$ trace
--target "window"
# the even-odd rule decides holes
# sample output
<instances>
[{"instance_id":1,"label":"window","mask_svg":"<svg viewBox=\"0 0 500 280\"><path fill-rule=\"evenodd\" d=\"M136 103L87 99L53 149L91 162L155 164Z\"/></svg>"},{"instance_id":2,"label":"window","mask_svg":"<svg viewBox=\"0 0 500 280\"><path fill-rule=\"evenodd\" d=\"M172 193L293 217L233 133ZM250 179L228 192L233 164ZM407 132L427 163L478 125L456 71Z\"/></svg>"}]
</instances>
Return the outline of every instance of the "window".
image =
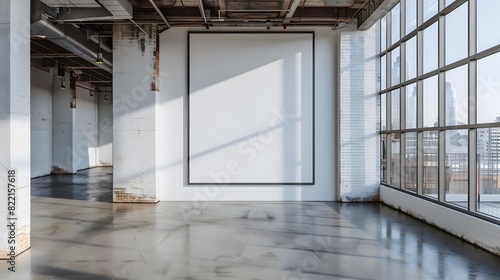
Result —
<instances>
[{"instance_id":1,"label":"window","mask_svg":"<svg viewBox=\"0 0 500 280\"><path fill-rule=\"evenodd\" d=\"M387 85L387 72L386 65L387 61L386 56L382 56L381 59L380 63L381 67L380 74L381 80L380 82L381 86L381 90L382 90L386 89Z\"/></svg>"},{"instance_id":2,"label":"window","mask_svg":"<svg viewBox=\"0 0 500 280\"><path fill-rule=\"evenodd\" d=\"M468 100L469 102L468 93L468 64L462 66L446 72L445 93L445 117L447 126L460 125L468 124Z\"/></svg>"},{"instance_id":3,"label":"window","mask_svg":"<svg viewBox=\"0 0 500 280\"><path fill-rule=\"evenodd\" d=\"M400 177L401 169L400 171L401 166L400 161L400 149L401 145L400 140L400 133L393 133L390 138L391 142L391 154L390 165L391 163L390 170L390 183L395 186L400 187Z\"/></svg>"},{"instance_id":4,"label":"window","mask_svg":"<svg viewBox=\"0 0 500 280\"><path fill-rule=\"evenodd\" d=\"M400 6L398 3L391 11L391 45L399 41L400 37L401 24L400 23Z\"/></svg>"},{"instance_id":5,"label":"window","mask_svg":"<svg viewBox=\"0 0 500 280\"><path fill-rule=\"evenodd\" d=\"M405 23L406 29L405 28L406 33L404 34L408 34L416 28L417 24L417 0L406 0L406 11L405 9L406 25Z\"/></svg>"},{"instance_id":6,"label":"window","mask_svg":"<svg viewBox=\"0 0 500 280\"><path fill-rule=\"evenodd\" d=\"M395 90L391 92L391 130L401 129L400 128L400 94L399 90Z\"/></svg>"},{"instance_id":7,"label":"window","mask_svg":"<svg viewBox=\"0 0 500 280\"><path fill-rule=\"evenodd\" d=\"M437 22L427 28L423 32L423 74L433 70L437 69L438 65L438 24Z\"/></svg>"},{"instance_id":8,"label":"window","mask_svg":"<svg viewBox=\"0 0 500 280\"><path fill-rule=\"evenodd\" d=\"M405 133L405 169L403 173L405 181L405 189L410 191L417 192L417 162L418 164L417 155L417 133L413 132Z\"/></svg>"},{"instance_id":9,"label":"window","mask_svg":"<svg viewBox=\"0 0 500 280\"><path fill-rule=\"evenodd\" d=\"M410 39L411 40L406 41L405 46L406 52L406 56L405 60L406 64L406 80L410 80L416 77L417 75L417 41L416 36L415 36Z\"/></svg>"},{"instance_id":10,"label":"window","mask_svg":"<svg viewBox=\"0 0 500 280\"><path fill-rule=\"evenodd\" d=\"M407 86L406 87L406 127L407 129L411 129L416 128L417 120L417 88L415 83L414 83Z\"/></svg>"},{"instance_id":11,"label":"window","mask_svg":"<svg viewBox=\"0 0 500 280\"><path fill-rule=\"evenodd\" d=\"M391 70L391 86L393 86L399 84L401 80L400 79L400 70L401 66L400 59L400 48L398 47L391 52L392 67Z\"/></svg>"},{"instance_id":12,"label":"window","mask_svg":"<svg viewBox=\"0 0 500 280\"><path fill-rule=\"evenodd\" d=\"M467 57L468 53L468 4L466 3L456 9L446 16L446 57L446 64L449 64L461 59Z\"/></svg>"},{"instance_id":13,"label":"window","mask_svg":"<svg viewBox=\"0 0 500 280\"><path fill-rule=\"evenodd\" d=\"M423 127L434 127L438 126L438 80L437 76L433 76L433 77L425 79L423 82L423 104L426 104L423 107Z\"/></svg>"},{"instance_id":14,"label":"window","mask_svg":"<svg viewBox=\"0 0 500 280\"><path fill-rule=\"evenodd\" d=\"M446 136L445 170L445 185L446 201L462 207L467 208L468 204L468 135L467 130L449 130L445 132Z\"/></svg>"},{"instance_id":15,"label":"window","mask_svg":"<svg viewBox=\"0 0 500 280\"><path fill-rule=\"evenodd\" d=\"M498 12L500 8L500 1L496 0L476 0L477 4L477 51L480 52L485 50L496 45L500 44L500 36L496 36L492 34L498 34L498 26L500 26L500 17L498 16Z\"/></svg>"},{"instance_id":16,"label":"window","mask_svg":"<svg viewBox=\"0 0 500 280\"><path fill-rule=\"evenodd\" d=\"M380 31L381 35L380 36L381 38L380 43L380 47L381 51L383 51L387 48L386 44L387 40L387 24L386 22L387 20L385 15L381 20L380 23Z\"/></svg>"},{"instance_id":17,"label":"window","mask_svg":"<svg viewBox=\"0 0 500 280\"><path fill-rule=\"evenodd\" d=\"M423 20L424 22L431 18L433 16L437 14L438 10L438 0L423 0Z\"/></svg>"},{"instance_id":18,"label":"window","mask_svg":"<svg viewBox=\"0 0 500 280\"><path fill-rule=\"evenodd\" d=\"M478 123L487 123L496 122L499 115L500 117L500 73L497 68L500 64L500 53L498 53L479 60L477 63L477 119Z\"/></svg>"},{"instance_id":19,"label":"window","mask_svg":"<svg viewBox=\"0 0 500 280\"><path fill-rule=\"evenodd\" d=\"M495 11L500 10L500 0L475 0L477 7L476 15L469 17L469 1L405 0L404 10L398 5L389 12L393 20L386 30L394 33L387 40L391 45L391 49L380 53L383 84L380 91L381 101L381 177L384 184L425 197L445 205L459 207L477 216L496 220L500 225L500 105L500 36L496 36L500 20ZM477 38L468 38L472 27L477 34ZM469 194L478 192L475 200L469 202ZM414 32L419 24L417 14L422 16L419 32ZM477 52L470 53L469 46L477 46ZM475 178L475 182L468 184L471 176ZM403 22L399 18L399 13L404 13ZM476 159L476 164L468 164L471 159ZM399 38L400 33L405 36Z\"/></svg>"}]
</instances>

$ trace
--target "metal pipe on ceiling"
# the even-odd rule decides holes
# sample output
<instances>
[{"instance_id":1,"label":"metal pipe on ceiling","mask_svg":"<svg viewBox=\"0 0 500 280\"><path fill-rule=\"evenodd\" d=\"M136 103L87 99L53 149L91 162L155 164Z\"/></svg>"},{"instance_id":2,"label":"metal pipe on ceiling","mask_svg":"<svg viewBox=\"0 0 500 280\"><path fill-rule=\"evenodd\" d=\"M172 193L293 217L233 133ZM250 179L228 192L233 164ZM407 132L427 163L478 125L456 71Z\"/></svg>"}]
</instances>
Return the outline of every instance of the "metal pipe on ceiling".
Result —
<instances>
[{"instance_id":1,"label":"metal pipe on ceiling","mask_svg":"<svg viewBox=\"0 0 500 280\"><path fill-rule=\"evenodd\" d=\"M153 7L160 16L166 25L168 30L170 27L171 29L171 25L170 24L165 17L158 7L154 1L155 0L149 0L149 1Z\"/></svg>"},{"instance_id":2,"label":"metal pipe on ceiling","mask_svg":"<svg viewBox=\"0 0 500 280\"><path fill-rule=\"evenodd\" d=\"M207 20L204 9L203 0L199 0L199 6L200 12L203 18L205 26L206 24L207 26Z\"/></svg>"}]
</instances>

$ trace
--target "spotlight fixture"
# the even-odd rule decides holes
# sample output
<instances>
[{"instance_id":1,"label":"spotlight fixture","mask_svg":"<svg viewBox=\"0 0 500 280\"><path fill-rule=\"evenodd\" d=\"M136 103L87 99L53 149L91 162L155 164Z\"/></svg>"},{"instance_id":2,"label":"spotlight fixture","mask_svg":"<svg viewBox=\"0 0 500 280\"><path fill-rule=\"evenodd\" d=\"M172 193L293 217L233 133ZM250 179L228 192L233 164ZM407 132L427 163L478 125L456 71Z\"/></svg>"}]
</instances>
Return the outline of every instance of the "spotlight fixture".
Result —
<instances>
[{"instance_id":1,"label":"spotlight fixture","mask_svg":"<svg viewBox=\"0 0 500 280\"><path fill-rule=\"evenodd\" d=\"M99 46L99 51L96 58L96 64L103 64L103 60L101 50L100 52L100 48Z\"/></svg>"},{"instance_id":2,"label":"spotlight fixture","mask_svg":"<svg viewBox=\"0 0 500 280\"><path fill-rule=\"evenodd\" d=\"M205 26L208 31L209 29L209 25L207 23Z\"/></svg>"},{"instance_id":3,"label":"spotlight fixture","mask_svg":"<svg viewBox=\"0 0 500 280\"><path fill-rule=\"evenodd\" d=\"M60 88L63 89L67 88L66 87L66 84L65 77L62 77L61 82Z\"/></svg>"},{"instance_id":4,"label":"spotlight fixture","mask_svg":"<svg viewBox=\"0 0 500 280\"><path fill-rule=\"evenodd\" d=\"M90 90L90 96L89 94L90 98L93 98L94 95L93 90Z\"/></svg>"},{"instance_id":5,"label":"spotlight fixture","mask_svg":"<svg viewBox=\"0 0 500 280\"><path fill-rule=\"evenodd\" d=\"M108 97L107 94L105 94L104 99L104 101L108 101Z\"/></svg>"}]
</instances>

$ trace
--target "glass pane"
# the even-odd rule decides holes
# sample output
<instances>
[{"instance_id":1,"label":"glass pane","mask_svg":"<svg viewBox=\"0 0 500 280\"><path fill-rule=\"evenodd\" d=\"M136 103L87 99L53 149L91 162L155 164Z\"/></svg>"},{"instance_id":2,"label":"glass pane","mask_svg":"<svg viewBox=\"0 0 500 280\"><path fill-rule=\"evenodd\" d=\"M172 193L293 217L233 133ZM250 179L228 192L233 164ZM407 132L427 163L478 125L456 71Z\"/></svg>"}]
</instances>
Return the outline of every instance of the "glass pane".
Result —
<instances>
[{"instance_id":1,"label":"glass pane","mask_svg":"<svg viewBox=\"0 0 500 280\"><path fill-rule=\"evenodd\" d=\"M383 51L385 50L387 46L386 47L387 37L387 29L386 20L386 16L385 16L381 19L380 23L380 27L381 37L380 47L381 51Z\"/></svg>"},{"instance_id":2,"label":"glass pane","mask_svg":"<svg viewBox=\"0 0 500 280\"><path fill-rule=\"evenodd\" d=\"M409 80L415 78L417 74L417 51L416 36L415 36L410 39L410 40L406 41L405 45L406 53L406 80Z\"/></svg>"},{"instance_id":3,"label":"glass pane","mask_svg":"<svg viewBox=\"0 0 500 280\"><path fill-rule=\"evenodd\" d=\"M447 64L451 63L464 58L468 55L468 5L469 4L465 3L446 16L446 54L445 59Z\"/></svg>"},{"instance_id":4,"label":"glass pane","mask_svg":"<svg viewBox=\"0 0 500 280\"><path fill-rule=\"evenodd\" d=\"M500 26L500 16L498 16L498 12L500 8L500 1L496 0L477 0L477 51L480 52L484 50L494 46L500 43L500 36L492 34L498 34L498 26Z\"/></svg>"},{"instance_id":5,"label":"glass pane","mask_svg":"<svg viewBox=\"0 0 500 280\"><path fill-rule=\"evenodd\" d=\"M405 177L405 189L416 192L417 188L417 133L415 132L405 133L405 172L403 173Z\"/></svg>"},{"instance_id":6,"label":"glass pane","mask_svg":"<svg viewBox=\"0 0 500 280\"><path fill-rule=\"evenodd\" d=\"M392 74L391 79L391 84L392 86L396 85L400 83L400 47L398 47L392 51L391 54L392 65L391 74Z\"/></svg>"},{"instance_id":7,"label":"glass pane","mask_svg":"<svg viewBox=\"0 0 500 280\"><path fill-rule=\"evenodd\" d=\"M407 0L406 3L406 8L405 12L406 20L406 34L410 33L412 31L416 28L417 6L417 1L415 0Z\"/></svg>"},{"instance_id":8,"label":"glass pane","mask_svg":"<svg viewBox=\"0 0 500 280\"><path fill-rule=\"evenodd\" d=\"M446 72L445 94L446 104L446 125L462 125L468 123L468 65L465 65Z\"/></svg>"},{"instance_id":9,"label":"glass pane","mask_svg":"<svg viewBox=\"0 0 500 280\"><path fill-rule=\"evenodd\" d=\"M391 175L390 178L391 182L390 183L395 186L400 186L400 134L398 133L395 133L391 134L391 167L390 171Z\"/></svg>"},{"instance_id":10,"label":"glass pane","mask_svg":"<svg viewBox=\"0 0 500 280\"><path fill-rule=\"evenodd\" d=\"M447 6L457 0L446 0L445 5Z\"/></svg>"},{"instance_id":11,"label":"glass pane","mask_svg":"<svg viewBox=\"0 0 500 280\"><path fill-rule=\"evenodd\" d=\"M423 20L424 22L433 16L437 14L438 10L438 0L423 0L423 15L424 19Z\"/></svg>"},{"instance_id":12,"label":"glass pane","mask_svg":"<svg viewBox=\"0 0 500 280\"><path fill-rule=\"evenodd\" d=\"M496 122L500 112L500 72L498 68L500 64L500 52L482 59L477 62L477 119L478 123L485 123Z\"/></svg>"},{"instance_id":13,"label":"glass pane","mask_svg":"<svg viewBox=\"0 0 500 280\"><path fill-rule=\"evenodd\" d=\"M446 133L445 156L445 192L446 196L445 201L453 203L466 208L468 207L468 134L467 130L450 130L445 132Z\"/></svg>"},{"instance_id":14,"label":"glass pane","mask_svg":"<svg viewBox=\"0 0 500 280\"><path fill-rule=\"evenodd\" d=\"M387 72L386 65L386 57L385 55L381 57L381 70L380 74L381 78L380 84L381 82L381 90L382 90L386 89L387 85L386 86L387 75L386 77Z\"/></svg>"},{"instance_id":15,"label":"glass pane","mask_svg":"<svg viewBox=\"0 0 500 280\"><path fill-rule=\"evenodd\" d=\"M436 75L432 77L424 80L423 83L423 127L434 127L438 126L438 79Z\"/></svg>"},{"instance_id":16,"label":"glass pane","mask_svg":"<svg viewBox=\"0 0 500 280\"><path fill-rule=\"evenodd\" d=\"M400 4L397 4L391 11L391 45L399 41L400 37Z\"/></svg>"},{"instance_id":17,"label":"glass pane","mask_svg":"<svg viewBox=\"0 0 500 280\"><path fill-rule=\"evenodd\" d=\"M391 129L393 130L400 129L400 94L399 90L395 90L391 92L391 109L392 107L391 114L391 119L392 117L391 124Z\"/></svg>"},{"instance_id":18,"label":"glass pane","mask_svg":"<svg viewBox=\"0 0 500 280\"><path fill-rule=\"evenodd\" d=\"M430 71L437 69L438 65L438 26L437 22L427 28L423 32L423 72L424 74Z\"/></svg>"},{"instance_id":19,"label":"glass pane","mask_svg":"<svg viewBox=\"0 0 500 280\"><path fill-rule=\"evenodd\" d=\"M500 217L500 128L477 129L477 148L478 188L478 211L490 215L497 217ZM500 122L500 118L496 118L498 122Z\"/></svg>"},{"instance_id":20,"label":"glass pane","mask_svg":"<svg viewBox=\"0 0 500 280\"><path fill-rule=\"evenodd\" d=\"M387 106L386 99L386 94L382 94L381 97L381 131L383 131L387 130L386 113L386 104Z\"/></svg>"},{"instance_id":21,"label":"glass pane","mask_svg":"<svg viewBox=\"0 0 500 280\"><path fill-rule=\"evenodd\" d=\"M437 131L424 131L423 134L423 194L437 199L438 195L438 147L439 135Z\"/></svg>"},{"instance_id":22,"label":"glass pane","mask_svg":"<svg viewBox=\"0 0 500 280\"><path fill-rule=\"evenodd\" d=\"M387 139L386 134L382 134L381 137L381 181L383 182L387 182L386 165L386 155L387 149L386 144L387 146L386 139Z\"/></svg>"},{"instance_id":23,"label":"glass pane","mask_svg":"<svg viewBox=\"0 0 500 280\"><path fill-rule=\"evenodd\" d=\"M416 128L417 120L417 90L416 83L414 83L407 86L406 87L406 127L407 129Z\"/></svg>"}]
</instances>

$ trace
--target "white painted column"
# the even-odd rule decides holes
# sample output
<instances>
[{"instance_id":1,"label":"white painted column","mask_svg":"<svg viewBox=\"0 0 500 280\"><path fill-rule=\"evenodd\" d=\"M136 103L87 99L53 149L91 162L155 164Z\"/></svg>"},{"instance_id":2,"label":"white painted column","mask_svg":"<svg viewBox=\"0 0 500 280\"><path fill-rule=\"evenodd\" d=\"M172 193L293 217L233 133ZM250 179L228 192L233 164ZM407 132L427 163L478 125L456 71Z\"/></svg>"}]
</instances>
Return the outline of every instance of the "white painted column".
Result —
<instances>
[{"instance_id":1,"label":"white painted column","mask_svg":"<svg viewBox=\"0 0 500 280\"><path fill-rule=\"evenodd\" d=\"M157 106L159 98L158 94L159 58L157 43L157 30L155 25L142 26L144 32L135 26L129 25L115 25L113 39L113 164L114 168L113 173L113 202L138 202L153 203L158 202L158 176L156 168L157 136Z\"/></svg>"},{"instance_id":2,"label":"white painted column","mask_svg":"<svg viewBox=\"0 0 500 280\"><path fill-rule=\"evenodd\" d=\"M77 171L74 162L74 153L73 144L75 120L75 109L71 108L71 94L69 73L67 71L64 78L55 77L53 80L52 105L52 128L52 149L53 153L52 158L52 174L73 174ZM65 88L61 88L62 79L65 80Z\"/></svg>"},{"instance_id":3,"label":"white painted column","mask_svg":"<svg viewBox=\"0 0 500 280\"><path fill-rule=\"evenodd\" d=\"M376 25L367 31L346 31L341 31L340 44L340 88L339 101L340 123L340 192L339 197L341 201L346 202L379 201L380 170L379 135L379 98L377 90L378 86L377 75L378 71L376 42L377 38Z\"/></svg>"},{"instance_id":4,"label":"white painted column","mask_svg":"<svg viewBox=\"0 0 500 280\"><path fill-rule=\"evenodd\" d=\"M30 248L30 112L30 0L0 0L0 52L0 60L3 64L0 73L0 220L0 259L13 259L18 254ZM8 267L15 266L15 262Z\"/></svg>"}]
</instances>

